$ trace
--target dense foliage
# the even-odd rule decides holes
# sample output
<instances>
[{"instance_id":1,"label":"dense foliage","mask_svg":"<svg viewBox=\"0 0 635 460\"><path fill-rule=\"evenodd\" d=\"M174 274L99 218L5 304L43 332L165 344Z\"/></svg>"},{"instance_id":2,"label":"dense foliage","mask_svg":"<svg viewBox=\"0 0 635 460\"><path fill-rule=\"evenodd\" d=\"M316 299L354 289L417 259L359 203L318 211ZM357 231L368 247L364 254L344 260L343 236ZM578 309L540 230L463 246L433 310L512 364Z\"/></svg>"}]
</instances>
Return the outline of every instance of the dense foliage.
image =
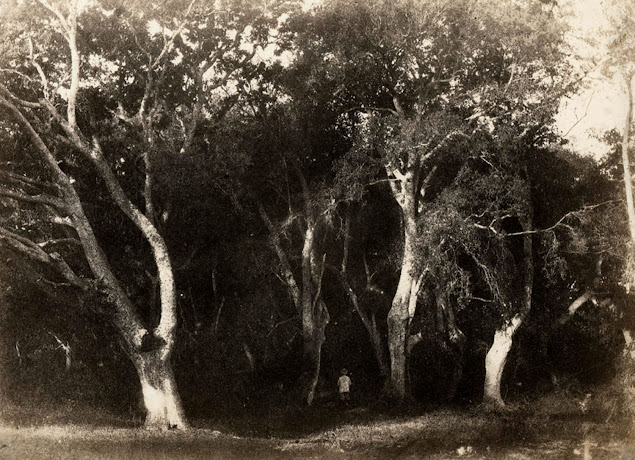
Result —
<instances>
[{"instance_id":1,"label":"dense foliage","mask_svg":"<svg viewBox=\"0 0 635 460\"><path fill-rule=\"evenodd\" d=\"M370 400L396 383L398 350L406 357L408 393L426 402L481 400L486 358L493 337L519 317L523 322L503 376L506 396L556 389L568 378L581 388L611 381L624 364L619 358L633 320L624 276L628 235L618 148L600 163L569 150L553 122L562 98L574 92L580 79L571 70L563 23L548 3L530 0L512 2L415 0L327 1L308 9L291 0L146 3L142 1L2 0L0 31L0 328L3 397L18 403L68 401L140 414L139 389L143 387L145 356L160 351L173 367L186 415L211 416L225 409L268 407L329 399L342 366L350 369L356 393ZM411 275L400 344L393 320L405 270ZM169 295L166 269L176 288L171 305ZM605 139L617 146L620 136L609 133ZM586 295L578 313L571 306ZM172 336L166 317L174 320Z\"/></svg>"}]
</instances>

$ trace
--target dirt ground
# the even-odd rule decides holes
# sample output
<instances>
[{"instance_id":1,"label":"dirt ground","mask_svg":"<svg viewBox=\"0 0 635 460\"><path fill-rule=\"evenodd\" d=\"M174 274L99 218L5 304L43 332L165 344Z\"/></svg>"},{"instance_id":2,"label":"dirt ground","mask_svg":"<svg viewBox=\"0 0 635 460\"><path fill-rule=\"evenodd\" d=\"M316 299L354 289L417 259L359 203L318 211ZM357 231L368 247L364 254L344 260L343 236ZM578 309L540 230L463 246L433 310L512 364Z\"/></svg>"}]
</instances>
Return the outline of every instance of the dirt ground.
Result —
<instances>
[{"instance_id":1,"label":"dirt ground","mask_svg":"<svg viewBox=\"0 0 635 460\"><path fill-rule=\"evenodd\" d=\"M279 430L282 434L263 434L267 430L235 429L230 426L246 426L236 422L210 427L209 422L201 423L187 432L151 432L138 428L116 428L82 425L0 426L0 459L27 459L217 459L338 458L363 459L404 458L455 459L614 459L635 460L635 442L615 421L611 423L591 414L545 414L535 411L531 413L522 408L502 413L494 413L475 410L439 410L424 414L395 416L370 414L362 408L351 410L285 414L285 422L294 425L295 429ZM329 427L310 431L318 419Z\"/></svg>"}]
</instances>

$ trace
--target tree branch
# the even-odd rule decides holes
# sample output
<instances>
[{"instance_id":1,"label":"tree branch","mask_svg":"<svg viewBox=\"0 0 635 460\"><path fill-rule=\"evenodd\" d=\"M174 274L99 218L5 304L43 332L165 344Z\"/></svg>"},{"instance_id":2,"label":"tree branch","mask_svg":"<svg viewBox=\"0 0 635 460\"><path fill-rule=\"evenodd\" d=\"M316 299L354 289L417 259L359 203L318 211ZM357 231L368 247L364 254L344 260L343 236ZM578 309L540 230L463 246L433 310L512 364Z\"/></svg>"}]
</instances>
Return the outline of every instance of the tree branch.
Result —
<instances>
[{"instance_id":1,"label":"tree branch","mask_svg":"<svg viewBox=\"0 0 635 460\"><path fill-rule=\"evenodd\" d=\"M63 200L46 194L35 195L35 196L14 191L1 187L0 188L0 196L11 198L20 201L36 204L49 205L61 211L67 211L67 207Z\"/></svg>"},{"instance_id":2,"label":"tree branch","mask_svg":"<svg viewBox=\"0 0 635 460\"><path fill-rule=\"evenodd\" d=\"M0 94L8 99L12 102L24 107L31 108L35 109L42 108L42 104L38 102L39 103L24 100L19 98L12 93L0 82Z\"/></svg>"},{"instance_id":3,"label":"tree branch","mask_svg":"<svg viewBox=\"0 0 635 460\"><path fill-rule=\"evenodd\" d=\"M564 221L568 218L609 204L618 203L622 202L624 200L607 200L607 201L591 205L584 206L582 209L571 211L562 216L556 223L549 227L542 229L524 231L508 233L498 231L493 225L497 220L492 221L488 226L476 223L472 223L476 228L488 230L497 235L506 237L545 233L546 232L552 231L559 227L564 226L568 228L572 228L568 225L564 224Z\"/></svg>"},{"instance_id":4,"label":"tree branch","mask_svg":"<svg viewBox=\"0 0 635 460\"><path fill-rule=\"evenodd\" d=\"M70 34L70 30L66 19L63 15L58 9L54 7L46 0L38 0L39 3L56 16L60 23L66 34ZM68 36L66 37L68 41Z\"/></svg>"},{"instance_id":5,"label":"tree branch","mask_svg":"<svg viewBox=\"0 0 635 460\"><path fill-rule=\"evenodd\" d=\"M59 254L55 253L50 254L46 252L36 243L27 238L21 236L0 226L0 240L4 240L9 247L39 262L46 264L55 268L60 275L72 285L86 291L90 286L88 282L76 274Z\"/></svg>"},{"instance_id":6,"label":"tree branch","mask_svg":"<svg viewBox=\"0 0 635 460\"><path fill-rule=\"evenodd\" d=\"M427 153L421 156L420 163L423 163L433 157L437 153L451 140L457 137L467 137L467 135L461 131L452 131L445 136L434 148Z\"/></svg>"},{"instance_id":7,"label":"tree branch","mask_svg":"<svg viewBox=\"0 0 635 460\"><path fill-rule=\"evenodd\" d=\"M46 188L53 189L59 192L59 187L54 183L42 181L34 179L28 177L23 175L0 170L0 174L10 180L30 186L40 188Z\"/></svg>"},{"instance_id":8,"label":"tree branch","mask_svg":"<svg viewBox=\"0 0 635 460\"><path fill-rule=\"evenodd\" d=\"M282 273L284 277L284 281L290 293L295 306L300 312L301 308L301 293L296 280L293 274L289 260L280 240L280 235L277 228L273 224L268 215L263 205L259 203L258 206L260 215L263 221L270 232L270 241L280 261Z\"/></svg>"}]
</instances>

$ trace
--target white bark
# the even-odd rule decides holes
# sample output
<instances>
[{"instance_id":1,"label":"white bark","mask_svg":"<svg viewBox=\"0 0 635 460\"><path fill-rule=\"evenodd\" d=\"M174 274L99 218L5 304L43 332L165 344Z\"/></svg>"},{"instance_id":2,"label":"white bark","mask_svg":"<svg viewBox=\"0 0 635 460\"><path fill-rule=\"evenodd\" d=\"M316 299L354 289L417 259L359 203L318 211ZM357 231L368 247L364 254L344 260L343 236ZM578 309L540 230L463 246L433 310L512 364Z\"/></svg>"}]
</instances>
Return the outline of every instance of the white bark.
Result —
<instances>
[{"instance_id":1,"label":"white bark","mask_svg":"<svg viewBox=\"0 0 635 460\"><path fill-rule=\"evenodd\" d=\"M416 265L416 202L413 183L414 177L414 171L408 171L403 174L397 171L390 171L392 175L399 178L399 187L391 181L394 198L400 206L402 211L404 236L404 251L402 257L400 277L388 316L388 343L391 362L390 385L393 395L402 401L406 395L406 380L407 350L409 331L409 324L416 309L416 296L412 296L416 289L417 280Z\"/></svg>"},{"instance_id":2,"label":"white bark","mask_svg":"<svg viewBox=\"0 0 635 460\"><path fill-rule=\"evenodd\" d=\"M187 427L175 380L169 361L161 357L161 352L151 352L136 356L135 363L140 381L144 406L146 412L145 427L155 429L183 429Z\"/></svg>"},{"instance_id":3,"label":"white bark","mask_svg":"<svg viewBox=\"0 0 635 460\"><path fill-rule=\"evenodd\" d=\"M517 315L509 322L495 332L493 343L486 356L485 364L486 372L483 403L501 407L505 406L501 393L501 385L503 373L507 359L513 343L513 336L516 331L522 322L522 315Z\"/></svg>"},{"instance_id":4,"label":"white bark","mask_svg":"<svg viewBox=\"0 0 635 460\"><path fill-rule=\"evenodd\" d=\"M631 176L630 167L629 149L630 131L632 120L633 92L632 87L634 75L626 75L627 97L627 110L623 133L622 146L622 161L623 165L625 190L629 227L631 239L631 244L635 244L635 208L633 198L632 180Z\"/></svg>"}]
</instances>

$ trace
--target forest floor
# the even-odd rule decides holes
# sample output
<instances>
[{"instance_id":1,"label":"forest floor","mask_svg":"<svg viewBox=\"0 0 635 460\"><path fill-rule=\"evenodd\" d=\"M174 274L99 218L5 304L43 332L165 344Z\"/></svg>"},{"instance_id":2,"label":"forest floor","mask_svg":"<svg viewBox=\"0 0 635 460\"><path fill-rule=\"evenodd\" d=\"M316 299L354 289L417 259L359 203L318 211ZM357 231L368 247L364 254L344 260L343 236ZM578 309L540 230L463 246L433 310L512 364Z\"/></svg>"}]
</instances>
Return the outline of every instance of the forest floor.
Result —
<instances>
[{"instance_id":1,"label":"forest floor","mask_svg":"<svg viewBox=\"0 0 635 460\"><path fill-rule=\"evenodd\" d=\"M268 416L224 418L216 421L194 421L194 427L187 431L150 432L131 426L130 420L96 420L89 424L70 423L70 419L58 415L35 424L20 422L15 418L0 428L0 459L189 459L212 458L225 459L248 458L268 459L287 458L365 458L494 459L612 459L635 460L635 438L631 438L616 417L602 413L576 411L571 404L564 410L555 410L552 404L523 404L503 411L490 412L479 408L429 410L425 412L401 414L380 413L362 406L350 408L328 407L299 411L271 411ZM83 420L93 419L84 415Z\"/></svg>"}]
</instances>

